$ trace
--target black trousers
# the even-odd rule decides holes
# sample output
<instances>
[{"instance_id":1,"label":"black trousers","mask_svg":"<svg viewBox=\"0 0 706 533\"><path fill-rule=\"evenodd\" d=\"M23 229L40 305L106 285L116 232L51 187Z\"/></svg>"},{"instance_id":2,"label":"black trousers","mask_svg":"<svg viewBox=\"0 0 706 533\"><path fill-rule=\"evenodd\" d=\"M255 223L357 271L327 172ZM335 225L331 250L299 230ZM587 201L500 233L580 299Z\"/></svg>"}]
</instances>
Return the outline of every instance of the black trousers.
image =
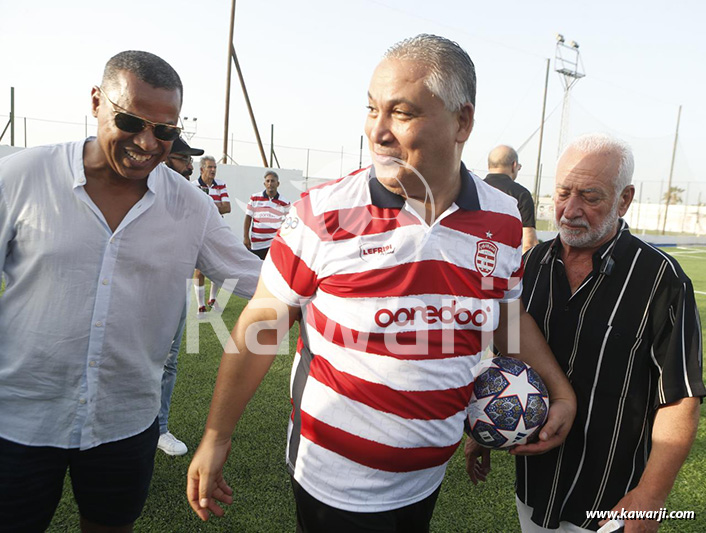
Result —
<instances>
[{"instance_id":1,"label":"black trousers","mask_svg":"<svg viewBox=\"0 0 706 533\"><path fill-rule=\"evenodd\" d=\"M433 512L440 490L440 486L430 496L416 503L401 508L388 511L367 513L346 511L332 507L315 499L308 493L292 478L291 480L295 498L297 514L297 533L428 533Z\"/></svg>"}]
</instances>

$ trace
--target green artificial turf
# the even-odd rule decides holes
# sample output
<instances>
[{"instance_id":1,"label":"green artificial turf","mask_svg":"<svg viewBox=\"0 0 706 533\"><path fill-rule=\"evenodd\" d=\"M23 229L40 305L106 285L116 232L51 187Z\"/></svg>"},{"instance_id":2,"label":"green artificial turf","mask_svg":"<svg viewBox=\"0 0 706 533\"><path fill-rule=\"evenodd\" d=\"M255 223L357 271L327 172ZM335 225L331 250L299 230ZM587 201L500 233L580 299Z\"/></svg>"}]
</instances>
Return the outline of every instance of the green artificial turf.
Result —
<instances>
[{"instance_id":1,"label":"green artificial turf","mask_svg":"<svg viewBox=\"0 0 706 533\"><path fill-rule=\"evenodd\" d=\"M170 457L157 450L154 475L147 504L135 527L136 532L293 532L295 528L293 499L284 460L287 420L290 411L289 374L296 341L297 326L290 333L290 354L279 355L246 411L234 435L232 452L224 475L235 491L235 501L222 518L212 518L206 523L201 522L188 506L185 495L186 471L204 426L222 349L210 325L202 323L200 327L200 351L195 354L185 353L185 342L179 357L178 377L170 413L170 430L189 446L189 453L182 457ZM506 452L492 452L492 473L486 483L474 488L465 474L462 452L459 448L450 463L432 522L432 532L494 533L519 531L514 504L514 462ZM662 526L659 532L702 533L706 530L706 410L702 405L700 426L697 440L667 503L668 510L692 510L697 513L694 521L667 521ZM706 250L667 249L676 256L693 281L696 291L706 292ZM77 511L67 478L63 497L49 531L78 531ZM227 327L231 328L244 302L233 297L224 314ZM706 295L696 294L701 317L706 317Z\"/></svg>"}]
</instances>

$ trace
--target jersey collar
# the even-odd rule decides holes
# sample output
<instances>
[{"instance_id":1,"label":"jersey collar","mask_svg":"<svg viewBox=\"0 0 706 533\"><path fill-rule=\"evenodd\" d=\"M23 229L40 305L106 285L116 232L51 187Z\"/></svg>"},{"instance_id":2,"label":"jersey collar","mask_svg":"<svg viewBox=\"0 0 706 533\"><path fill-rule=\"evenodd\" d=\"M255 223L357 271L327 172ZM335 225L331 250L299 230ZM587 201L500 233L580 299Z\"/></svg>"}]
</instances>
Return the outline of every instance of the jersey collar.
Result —
<instances>
[{"instance_id":1,"label":"jersey collar","mask_svg":"<svg viewBox=\"0 0 706 533\"><path fill-rule=\"evenodd\" d=\"M405 203L405 199L401 196L394 193L385 188L376 177L374 166L371 165L368 176L372 204L380 208L394 208L401 209ZM480 204L477 189L473 178L462 162L461 165L461 189L455 203L462 209L469 211L475 211L480 210Z\"/></svg>"},{"instance_id":2,"label":"jersey collar","mask_svg":"<svg viewBox=\"0 0 706 533\"><path fill-rule=\"evenodd\" d=\"M277 192L274 197L269 197L267 194L266 188L265 190L263 190L262 196L268 199L269 200L275 200L279 199L280 194Z\"/></svg>"}]
</instances>

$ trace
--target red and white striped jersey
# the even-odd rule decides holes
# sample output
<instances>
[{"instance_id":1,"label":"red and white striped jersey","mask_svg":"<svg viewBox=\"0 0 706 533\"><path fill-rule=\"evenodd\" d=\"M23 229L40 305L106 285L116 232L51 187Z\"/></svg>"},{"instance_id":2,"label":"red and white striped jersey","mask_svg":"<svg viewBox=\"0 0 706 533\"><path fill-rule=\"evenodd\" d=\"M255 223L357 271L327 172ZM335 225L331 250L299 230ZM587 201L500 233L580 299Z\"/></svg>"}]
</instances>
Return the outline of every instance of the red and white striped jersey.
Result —
<instances>
[{"instance_id":1,"label":"red and white striped jersey","mask_svg":"<svg viewBox=\"0 0 706 533\"><path fill-rule=\"evenodd\" d=\"M290 209L291 203L278 192L272 199L267 195L266 191L252 195L246 207L246 214L252 218L250 230L251 250L260 250L269 248L277 232Z\"/></svg>"},{"instance_id":2,"label":"red and white striped jersey","mask_svg":"<svg viewBox=\"0 0 706 533\"><path fill-rule=\"evenodd\" d=\"M472 394L474 368L497 326L499 302L517 299L521 293L521 252L522 226L515 200L488 185L462 167L462 189L456 201L429 226L404 199L383 187L369 168L310 191L292 207L264 263L261 279L277 299L302 309L301 331L291 377L292 413L288 433L287 463L294 478L315 498L336 508L357 512L378 512L410 505L430 495L442 481L446 465L461 440L466 407Z\"/></svg>"},{"instance_id":3,"label":"red and white striped jersey","mask_svg":"<svg viewBox=\"0 0 706 533\"><path fill-rule=\"evenodd\" d=\"M199 177L198 179L192 182L197 187L208 194L215 202L226 202L230 203L230 200L225 182L222 181L215 178L214 179L210 187Z\"/></svg>"}]
</instances>

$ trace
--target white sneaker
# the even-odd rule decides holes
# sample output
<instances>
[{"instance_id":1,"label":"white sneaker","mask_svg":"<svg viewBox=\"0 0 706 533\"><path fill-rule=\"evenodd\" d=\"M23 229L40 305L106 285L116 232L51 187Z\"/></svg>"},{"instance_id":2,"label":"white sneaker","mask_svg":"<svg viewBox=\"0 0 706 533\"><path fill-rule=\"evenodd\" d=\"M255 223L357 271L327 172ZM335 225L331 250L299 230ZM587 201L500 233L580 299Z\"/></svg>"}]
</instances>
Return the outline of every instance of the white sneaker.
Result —
<instances>
[{"instance_id":1,"label":"white sneaker","mask_svg":"<svg viewBox=\"0 0 706 533\"><path fill-rule=\"evenodd\" d=\"M207 317L208 308L206 306L202 306L198 308L196 316L198 321L199 320L205 320Z\"/></svg>"},{"instance_id":2,"label":"white sneaker","mask_svg":"<svg viewBox=\"0 0 706 533\"><path fill-rule=\"evenodd\" d=\"M158 448L167 454L173 456L180 456L186 454L188 450L187 446L181 441L177 439L174 435L169 432L167 432L159 436L158 444Z\"/></svg>"}]
</instances>

